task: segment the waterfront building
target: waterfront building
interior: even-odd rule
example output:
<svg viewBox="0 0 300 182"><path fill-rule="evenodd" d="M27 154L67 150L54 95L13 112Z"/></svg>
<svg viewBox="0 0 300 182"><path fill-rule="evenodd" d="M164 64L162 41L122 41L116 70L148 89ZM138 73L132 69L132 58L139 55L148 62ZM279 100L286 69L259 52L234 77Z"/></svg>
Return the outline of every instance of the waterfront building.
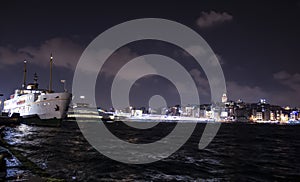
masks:
<svg viewBox="0 0 300 182"><path fill-rule="evenodd" d="M282 108L279 106L274 105L270 105L270 120L273 121L280 121L280 117L282 113Z"/></svg>
<svg viewBox="0 0 300 182"><path fill-rule="evenodd" d="M182 107L182 114L183 116L194 117L199 118L200 116L200 107L196 105L190 105Z"/></svg>
<svg viewBox="0 0 300 182"><path fill-rule="evenodd" d="M237 103L235 110L235 116L238 121L242 121L249 120L252 114L252 109L251 104L247 103L247 104L244 102L240 100Z"/></svg>
<svg viewBox="0 0 300 182"><path fill-rule="evenodd" d="M294 120L293 121L300 119L298 118L299 116L299 112L295 110L291 112L290 115L290 120Z"/></svg>
<svg viewBox="0 0 300 182"><path fill-rule="evenodd" d="M251 114L251 119L254 121L269 121L270 119L270 104L267 104L266 100L261 98L259 102L255 104L251 104L252 113Z"/></svg>

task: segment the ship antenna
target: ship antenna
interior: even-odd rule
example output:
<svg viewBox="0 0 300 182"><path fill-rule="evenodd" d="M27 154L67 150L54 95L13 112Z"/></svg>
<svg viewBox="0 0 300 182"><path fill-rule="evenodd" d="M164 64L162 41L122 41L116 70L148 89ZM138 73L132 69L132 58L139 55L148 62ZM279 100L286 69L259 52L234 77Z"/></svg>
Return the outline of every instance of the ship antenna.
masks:
<svg viewBox="0 0 300 182"><path fill-rule="evenodd" d="M24 90L26 87L26 79L27 69L26 65L27 61L25 58L24 63L24 70L23 81L23 85L22 86Z"/></svg>
<svg viewBox="0 0 300 182"><path fill-rule="evenodd" d="M51 52L50 61L50 74L49 87L49 91L51 94L52 90L52 71L53 57Z"/></svg>

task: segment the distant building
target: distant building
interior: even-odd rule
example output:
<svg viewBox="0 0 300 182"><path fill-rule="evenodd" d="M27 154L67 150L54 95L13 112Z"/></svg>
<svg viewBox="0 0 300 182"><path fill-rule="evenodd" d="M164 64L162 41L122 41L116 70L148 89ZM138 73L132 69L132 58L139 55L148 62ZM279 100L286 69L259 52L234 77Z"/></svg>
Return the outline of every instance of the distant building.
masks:
<svg viewBox="0 0 300 182"><path fill-rule="evenodd" d="M240 99L239 99L236 104L235 111L235 116L238 121L240 121L249 120L252 114L252 111L251 104L247 104Z"/></svg>
<svg viewBox="0 0 300 182"><path fill-rule="evenodd" d="M132 109L131 112L131 116L141 117L143 113L143 110L137 109Z"/></svg>
<svg viewBox="0 0 300 182"><path fill-rule="evenodd" d="M292 121L298 120L299 112L297 111L292 111L290 114L290 120L294 120Z"/></svg>
<svg viewBox="0 0 300 182"><path fill-rule="evenodd" d="M211 108L211 104L201 104L199 108L199 117L202 118L212 118L212 114L213 116Z"/></svg>
<svg viewBox="0 0 300 182"><path fill-rule="evenodd" d="M251 119L255 121L269 121L270 119L270 104L267 104L266 100L264 99L260 99L260 101L256 104L252 104L251 109L252 107L252 114Z"/></svg>
<svg viewBox="0 0 300 182"><path fill-rule="evenodd" d="M270 120L273 121L279 121L281 120L282 108L279 106L271 105L270 108Z"/></svg>
<svg viewBox="0 0 300 182"><path fill-rule="evenodd" d="M189 106L185 106L181 108L182 110L182 115L185 116L191 117L195 117L199 118L200 116L200 107L196 105L187 105Z"/></svg>
<svg viewBox="0 0 300 182"><path fill-rule="evenodd" d="M167 115L174 116L180 116L182 112L181 109L180 105L176 105L167 109L166 110L165 114Z"/></svg>

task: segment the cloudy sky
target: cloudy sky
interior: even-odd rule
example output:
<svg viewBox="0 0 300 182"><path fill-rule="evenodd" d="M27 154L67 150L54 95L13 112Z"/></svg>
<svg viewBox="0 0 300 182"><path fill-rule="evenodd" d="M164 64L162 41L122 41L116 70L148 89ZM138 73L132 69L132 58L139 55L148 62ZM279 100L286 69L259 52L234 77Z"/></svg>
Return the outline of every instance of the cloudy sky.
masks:
<svg viewBox="0 0 300 182"><path fill-rule="evenodd" d="M256 102L261 98L266 98L269 103L281 105L300 106L300 61L299 57L300 27L300 1L290 1L226 1L222 2L216 1L187 2L183 1L176 2L170 1L150 1L146 2L128 1L91 2L87 1L75 2L71 1L67 2L53 1L43 2L35 1L10 1L2 2L0 8L0 91L6 99L13 91L22 84L22 75L23 59L28 60L28 82L32 81L32 75L36 72L39 76L40 87L47 88L49 71L48 67L50 54L53 53L54 59L54 89L60 92L63 88L60 80L66 80L67 87L70 91L75 68L82 53L92 40L107 29L121 23L138 18L162 18L178 22L189 27L201 35L216 54L223 68L227 89L227 94L230 100L242 99L247 102ZM172 58L183 64L195 81L199 92L201 102L210 102L210 96L209 84L202 69L194 65L191 57L174 45L158 41L145 41L132 43L122 47L111 56L103 70L103 77L97 81L96 91L98 104L104 107L110 107L110 86L114 76L125 62L142 55L149 54L161 54ZM130 94L130 98L134 104L141 105L148 101L151 96L158 94L173 100L170 104L178 103L178 93L174 91L174 85L163 78L156 76L148 76L137 80ZM145 65L141 63L132 68L124 77L129 77L146 69Z"/></svg>

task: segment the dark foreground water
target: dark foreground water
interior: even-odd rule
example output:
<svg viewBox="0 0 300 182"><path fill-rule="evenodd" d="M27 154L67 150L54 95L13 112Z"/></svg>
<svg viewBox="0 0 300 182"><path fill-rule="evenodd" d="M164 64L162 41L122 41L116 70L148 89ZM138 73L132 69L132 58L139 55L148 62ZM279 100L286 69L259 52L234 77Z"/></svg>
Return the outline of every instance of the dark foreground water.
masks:
<svg viewBox="0 0 300 182"><path fill-rule="evenodd" d="M82 135L78 127L76 122L65 122L61 128L41 127L22 125L14 127L7 127L5 131L5 140L25 156L47 172L53 177L63 179L70 181L74 180L79 181L207 181L300 181L300 125L295 126L253 124L223 124L214 140L205 150L198 150L198 143L204 128L206 124L198 124L192 136L184 146L170 157L154 163L139 165L132 165L120 163L112 160L102 155L93 148L85 139ZM120 123L108 124L109 129L127 141L136 141L143 140L142 143L152 142L158 136L166 135L173 129L175 124L169 123L161 124L154 129L143 132L132 130ZM32 172L23 170L11 168L8 175L23 175L25 179Z"/></svg>

